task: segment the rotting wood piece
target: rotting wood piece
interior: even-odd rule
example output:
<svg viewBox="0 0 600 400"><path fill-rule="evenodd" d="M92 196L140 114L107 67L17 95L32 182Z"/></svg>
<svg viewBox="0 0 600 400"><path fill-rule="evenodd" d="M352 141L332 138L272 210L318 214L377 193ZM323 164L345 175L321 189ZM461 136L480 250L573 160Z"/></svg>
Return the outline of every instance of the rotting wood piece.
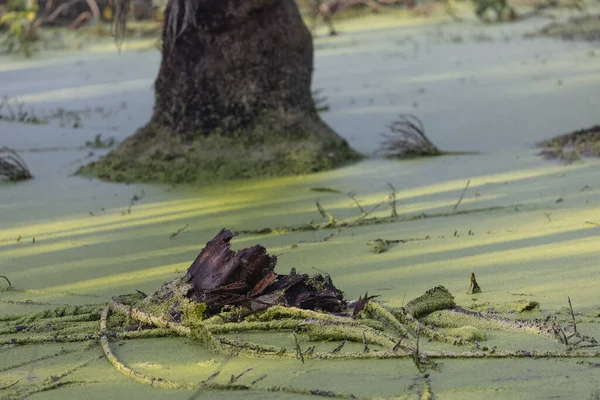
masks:
<svg viewBox="0 0 600 400"><path fill-rule="evenodd" d="M236 306L248 307L253 312L276 305L331 312L340 312L346 304L343 298L343 293L337 289L328 275L317 274L313 277L303 274L280 275L274 272L277 258L268 254L263 246L257 245L234 252L230 248L230 241L235 235L232 231L224 229L209 242L190 266L185 276L165 285L144 301L156 304L171 300L178 294L197 304L206 304L206 315L218 314L225 308ZM168 314L175 321L179 321L183 311L176 301L168 310Z"/></svg>

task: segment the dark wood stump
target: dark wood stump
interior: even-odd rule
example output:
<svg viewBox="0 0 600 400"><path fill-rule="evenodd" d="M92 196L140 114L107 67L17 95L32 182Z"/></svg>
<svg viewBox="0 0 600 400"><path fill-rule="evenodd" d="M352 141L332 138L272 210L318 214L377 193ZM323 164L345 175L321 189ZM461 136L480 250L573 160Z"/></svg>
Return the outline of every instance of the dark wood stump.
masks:
<svg viewBox="0 0 600 400"><path fill-rule="evenodd" d="M343 292L337 289L328 275L318 274L312 277L305 274L297 274L293 271L288 275L274 273L277 257L269 255L264 247L257 245L234 252L230 248L230 241L235 235L230 231L224 229L211 240L192 263L185 276L167 284L145 300L146 303L161 304L170 304L168 311L170 318L176 321L181 317L180 301L174 300L179 296L199 304L205 304L207 316L216 314L227 308L236 307L246 308L249 313L277 305L330 312L341 312L347 304L343 298Z"/></svg>
<svg viewBox="0 0 600 400"><path fill-rule="evenodd" d="M313 66L313 46L311 34L303 22L294 0L247 0L243 1L185 0L171 0L166 10L161 65L155 84L155 106L151 120L101 161L83 169L94 173L102 179L121 181L184 182L308 173L333 168L360 156L318 116L311 93Z"/></svg>

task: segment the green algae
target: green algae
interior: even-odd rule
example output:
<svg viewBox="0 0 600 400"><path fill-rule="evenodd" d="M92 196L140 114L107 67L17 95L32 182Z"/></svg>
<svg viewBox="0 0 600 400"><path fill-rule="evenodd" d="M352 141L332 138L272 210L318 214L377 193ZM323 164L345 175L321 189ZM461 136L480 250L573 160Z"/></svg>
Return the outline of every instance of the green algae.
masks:
<svg viewBox="0 0 600 400"><path fill-rule="evenodd" d="M437 286L427 291L424 295L423 295L407 303L404 309L408 314L416 318L421 318L426 316L433 312L438 310L455 308L454 296L443 286Z"/></svg>
<svg viewBox="0 0 600 400"><path fill-rule="evenodd" d="M553 338L553 335L543 325L539 325L522 321L518 321L502 317L496 314L487 315L479 313L474 313L451 310L443 310L433 312L421 320L425 323L431 324L434 326L444 328L461 328L467 326L473 327L482 331L497 330L533 333Z"/></svg>
<svg viewBox="0 0 600 400"><path fill-rule="evenodd" d="M299 331L312 341L349 341L363 343L375 344L385 348L391 348L398 342L384 333L368 327L357 325L343 324L335 323L328 321L307 321L298 325Z"/></svg>
<svg viewBox="0 0 600 400"><path fill-rule="evenodd" d="M486 333L481 329L467 325L461 326L462 327L448 329L446 332L447 335L452 336L460 337L464 342L485 341L486 339Z"/></svg>
<svg viewBox="0 0 600 400"><path fill-rule="evenodd" d="M183 303L182 308L183 313L181 318L184 325L191 326L195 325L199 323L205 319L205 315L207 308L205 303L199 303L188 301Z"/></svg>
<svg viewBox="0 0 600 400"><path fill-rule="evenodd" d="M496 304L492 304L488 302L476 303L469 306L469 309L474 311L486 313L505 314L521 313L539 311L540 303L536 301L520 299L521 300Z"/></svg>

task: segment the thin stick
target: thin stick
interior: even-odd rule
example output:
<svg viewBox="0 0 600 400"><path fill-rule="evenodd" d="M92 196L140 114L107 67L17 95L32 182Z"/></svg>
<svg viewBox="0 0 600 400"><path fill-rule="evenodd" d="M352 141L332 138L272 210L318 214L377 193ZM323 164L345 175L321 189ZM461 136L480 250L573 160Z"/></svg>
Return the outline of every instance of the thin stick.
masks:
<svg viewBox="0 0 600 400"><path fill-rule="evenodd" d="M363 349L363 353L369 353L370 351L369 347L368 346L368 342L367 340L365 331L363 331L363 343L364 347Z"/></svg>
<svg viewBox="0 0 600 400"><path fill-rule="evenodd" d="M576 321L572 305L571 300L569 295L568 297L568 301L573 322L573 328L575 333L577 334L577 328Z"/></svg>
<svg viewBox="0 0 600 400"><path fill-rule="evenodd" d="M267 374L264 374L262 375L258 378L251 382L251 385L253 385L261 381L267 377Z"/></svg>
<svg viewBox="0 0 600 400"><path fill-rule="evenodd" d="M330 352L332 353L330 354L334 354L339 353L347 342L347 340L344 340L343 342Z"/></svg>
<svg viewBox="0 0 600 400"><path fill-rule="evenodd" d="M206 379L201 382L200 383L197 388L194 392L189 398L189 400L195 400L199 397L203 390L206 384L210 382L215 378L220 375L220 374L224 367L232 357L231 355L225 359L221 364L218 370L217 370ZM233 375L232 377L232 382L229 383L233 383Z"/></svg>
<svg viewBox="0 0 600 400"><path fill-rule="evenodd" d="M468 188L470 183L470 178L467 182L465 187L453 209L455 211L456 211L462 200Z"/></svg>
<svg viewBox="0 0 600 400"><path fill-rule="evenodd" d="M340 228L336 231L332 233L324 238L317 241L318 242L325 242L348 228L349 228L355 225L371 214L380 207L383 203L384 202L381 202L375 206L372 210L358 218L354 221Z"/></svg>
<svg viewBox="0 0 600 400"><path fill-rule="evenodd" d="M328 218L328 224L330 225L334 225L338 223L338 222L334 216L326 210L324 208L319 202L318 198L316 201L316 205L319 212L324 218Z"/></svg>
<svg viewBox="0 0 600 400"><path fill-rule="evenodd" d="M355 197L355 193L353 192L351 192L347 194L353 201L357 206L359 209L361 213L361 215L365 215L366 213L364 209L361 205L356 199Z"/></svg>
<svg viewBox="0 0 600 400"><path fill-rule="evenodd" d="M14 382L10 384L3 386L0 387L0 390L4 390L16 385L20 380L21 379L19 379Z"/></svg>
<svg viewBox="0 0 600 400"><path fill-rule="evenodd" d="M296 334L294 334L295 343L296 347L296 352L297 358L299 358L303 364L305 363L304 356L298 340L298 338Z"/></svg>
<svg viewBox="0 0 600 400"><path fill-rule="evenodd" d="M0 275L0 279L1 278L5 279L8 284L7 290L9 290L13 288L11 281L5 276L4 275Z"/></svg>
<svg viewBox="0 0 600 400"><path fill-rule="evenodd" d="M239 374L234 376L234 375L231 376L230 383L233 383L240 379L240 378L248 372L252 371L253 369L253 367L251 367L247 369L246 370Z"/></svg>
<svg viewBox="0 0 600 400"><path fill-rule="evenodd" d="M174 233L170 235L170 239L172 239L179 235L182 232L188 227L189 227L189 224L187 224L182 228L181 228Z"/></svg>
<svg viewBox="0 0 600 400"><path fill-rule="evenodd" d="M422 370L420 357L419 352L419 346L421 329L421 325L419 323L418 328L416 334L416 343L414 353L413 360L419 372L423 372Z"/></svg>

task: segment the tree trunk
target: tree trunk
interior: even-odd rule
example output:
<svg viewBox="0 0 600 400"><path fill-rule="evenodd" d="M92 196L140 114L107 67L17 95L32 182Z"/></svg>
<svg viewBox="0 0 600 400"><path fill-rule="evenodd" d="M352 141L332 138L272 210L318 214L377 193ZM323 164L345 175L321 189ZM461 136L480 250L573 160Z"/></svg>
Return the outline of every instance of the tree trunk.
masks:
<svg viewBox="0 0 600 400"><path fill-rule="evenodd" d="M178 182L309 173L332 168L360 157L349 145L320 119L311 95L311 84L313 68L313 48L311 35L302 20L294 0L171 0L166 10L161 67L155 83L156 98L152 119L102 160L85 168L103 179L122 181Z"/></svg>

